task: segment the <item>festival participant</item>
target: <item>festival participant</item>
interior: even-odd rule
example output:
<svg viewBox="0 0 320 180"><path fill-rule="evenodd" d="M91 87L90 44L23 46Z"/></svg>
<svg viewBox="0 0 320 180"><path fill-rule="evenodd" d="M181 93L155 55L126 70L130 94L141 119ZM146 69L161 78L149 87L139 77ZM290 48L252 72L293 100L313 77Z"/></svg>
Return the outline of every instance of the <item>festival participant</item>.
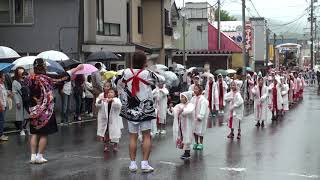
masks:
<svg viewBox="0 0 320 180"><path fill-rule="evenodd" d="M295 84L294 91L294 103L297 103L299 100L299 93L301 85L301 80L298 76L297 72L295 72L293 73L294 77L294 86Z"/></svg>
<svg viewBox="0 0 320 180"><path fill-rule="evenodd" d="M203 143L204 135L206 131L207 127L208 116L209 116L208 100L204 97L202 87L199 85L195 85L194 88L194 92L195 96L191 99L191 103L195 106L193 122L193 130L195 141L195 143L193 147L194 150L203 150Z"/></svg>
<svg viewBox="0 0 320 180"><path fill-rule="evenodd" d="M258 83L258 75L255 71L252 78L253 83L254 81L254 85L255 87ZM260 73L262 72L258 72ZM261 74L261 75L262 75L263 74Z"/></svg>
<svg viewBox="0 0 320 180"><path fill-rule="evenodd" d="M184 150L184 154L181 157L181 159L186 160L190 159L191 157L190 153L192 141L193 141L193 130L192 128L194 116L194 111L195 107L194 106L190 101L192 97L192 93L193 92L189 91L188 92L184 92L180 94L180 104L178 104L173 108L169 111L173 112L174 117L173 126L173 139L176 143L176 147Z"/></svg>
<svg viewBox="0 0 320 180"><path fill-rule="evenodd" d="M189 90L187 91L194 91L195 84L196 85L200 85L200 76L197 75L193 77L193 83L190 87L189 85Z"/></svg>
<svg viewBox="0 0 320 180"><path fill-rule="evenodd" d="M211 74L210 73L209 80L207 82L204 95L205 95L205 96L208 101L209 105L209 109L211 113L211 115L215 116L214 115L215 111L216 113L215 102L219 100L215 99L219 96L216 95L217 92L216 87L216 83L213 75Z"/></svg>
<svg viewBox="0 0 320 180"><path fill-rule="evenodd" d="M129 145L130 157L131 161L130 163L129 170L133 172L137 171L136 156L137 144L138 132L142 130L143 142L142 150L143 154L143 160L141 163L141 170L144 172L152 172L154 169L149 164L148 160L150 155L151 149L151 136L150 132L152 125L152 120L156 119L156 115L153 98L152 91L152 87L157 83L155 82L164 81L163 77L145 69L147 65L147 58L144 52L139 51L134 53L133 57L132 68L125 69L123 73L122 78L119 80L121 84L117 84L121 86L120 98L122 105L121 116L128 121L128 127L130 135L130 141Z"/></svg>
<svg viewBox="0 0 320 180"><path fill-rule="evenodd" d="M302 73L299 73L298 77L300 78L300 82L302 83L300 83L299 96L300 100L303 99L303 95L304 89L306 85L306 83Z"/></svg>
<svg viewBox="0 0 320 180"><path fill-rule="evenodd" d="M247 104L251 104L252 99L253 101L252 93L252 89L254 86L254 81L252 79L250 74L247 74L246 79L243 84L243 92L244 100Z"/></svg>
<svg viewBox="0 0 320 180"><path fill-rule="evenodd" d="M272 120L277 120L278 115L279 117L280 112L282 109L282 105L283 101L281 93L281 87L280 76L279 78L278 76L274 78L273 83L270 84L268 88L269 90L269 109L271 110L272 114Z"/></svg>
<svg viewBox="0 0 320 180"><path fill-rule="evenodd" d="M244 102L240 92L239 91L240 88L239 87L242 82L236 81L238 80L233 80L231 83L231 90L228 94L227 92L225 99L228 103L229 114L228 117L229 117L228 126L230 129L231 130L229 135L227 137L231 139L235 138L234 137L234 130L236 126L238 128L238 132L237 139L240 139L241 137L241 128L240 123L243 117L244 106Z"/></svg>
<svg viewBox="0 0 320 180"><path fill-rule="evenodd" d="M92 106L93 108L93 103L94 97L93 92L92 79L90 74L87 78L87 81L85 83L85 112L90 116L88 117L93 117L93 111Z"/></svg>
<svg viewBox="0 0 320 180"><path fill-rule="evenodd" d="M288 95L289 89L289 85L287 83L287 79L286 81L285 77L281 77L281 93L283 101L282 106L282 114L285 114L285 112L289 111L289 93Z"/></svg>
<svg viewBox="0 0 320 180"><path fill-rule="evenodd" d="M265 87L264 79L261 74L259 74L258 79L258 83L252 90L253 97L254 101L254 115L256 122L257 120L256 127L260 127L261 125L262 129L265 125L265 123L263 123L267 120L268 108L268 89L266 85Z"/></svg>
<svg viewBox="0 0 320 180"><path fill-rule="evenodd" d="M109 149L110 141L113 145L113 151L117 152L118 151L118 147L119 141L121 137L121 129L123 129L123 124L122 119L120 116L121 106L122 106L121 102L119 98L117 98L116 91L116 90L112 88L110 89L105 88L103 93L101 93L98 97L96 101L96 107L99 109L98 114L98 118L97 123L98 121L97 135L102 138L102 139L105 143L104 150L104 152L109 151Z"/></svg>
<svg viewBox="0 0 320 180"><path fill-rule="evenodd" d="M294 77L292 73L291 72L288 76L287 83L289 87L288 96L289 106L291 106L294 102L294 87L295 89L294 81Z"/></svg>
<svg viewBox="0 0 320 180"><path fill-rule="evenodd" d="M225 95L227 92L228 87L226 83L225 82L224 80L223 82L223 78L222 74L219 74L218 76L218 80L216 84L216 88L215 88L217 92L216 94L215 92L216 97L214 98L218 100L215 103L215 107L218 112L218 113L222 114L224 113L225 101Z"/></svg>
<svg viewBox="0 0 320 180"><path fill-rule="evenodd" d="M40 58L35 59L33 66L34 66L34 74L26 77L24 83L29 87L30 97L30 105L29 109L30 119L30 132L32 135L30 140L31 154L31 158L30 163L46 163L47 161L43 156L47 143L47 136L54 133L58 131L54 110L54 99L53 94L54 84L62 82L70 78L73 74L82 69L83 69L83 65L79 65L77 68L69 70L67 75L64 76L59 79L49 77L46 73L46 64L44 60ZM38 152L36 151L38 146Z"/></svg>
<svg viewBox="0 0 320 180"><path fill-rule="evenodd" d="M158 129L158 133L163 134L163 135L166 134L166 130L165 129L167 114L168 102L168 98L169 92L167 88L165 86L164 82L159 82L156 88L156 89L153 90L153 94L155 102L157 117L156 122L157 120Z"/></svg>

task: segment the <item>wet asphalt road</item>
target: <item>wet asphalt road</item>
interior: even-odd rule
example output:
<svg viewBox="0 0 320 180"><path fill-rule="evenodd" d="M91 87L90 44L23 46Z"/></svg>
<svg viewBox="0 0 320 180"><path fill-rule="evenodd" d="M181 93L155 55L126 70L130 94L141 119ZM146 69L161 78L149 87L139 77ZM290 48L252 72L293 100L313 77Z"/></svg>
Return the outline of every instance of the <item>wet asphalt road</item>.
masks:
<svg viewBox="0 0 320 180"><path fill-rule="evenodd" d="M125 129L121 140L120 151L116 153L103 153L103 145L96 140L96 126L95 122L79 124L60 128L58 133L49 137L49 145L45 155L50 162L43 165L33 165L27 164L30 156L27 139L16 135L10 135L10 141L0 143L0 180L21 179L25 180L30 179L35 180L52 179L70 180L77 179L101 180L114 179L118 180L137 179L153 180L164 179L199 180L213 179L224 180L279 180L288 179L293 180L320 179L320 135L319 131L320 121L320 97L316 90L309 88L305 94L305 99L291 110L282 121L275 123L267 122L267 126L263 129L257 129L253 120L252 109L247 109L247 115L242 122L242 137L240 141L227 139L228 130L222 118L215 119L205 138L205 147L203 152L192 152L192 159L188 162L180 161L179 156L183 153L176 148L172 140L172 131L168 125L168 136L156 137L153 141L153 148L150 161L156 172L148 174L139 173L129 173L128 168L129 161L128 150L128 135ZM141 160L141 150L139 146L137 161Z"/></svg>

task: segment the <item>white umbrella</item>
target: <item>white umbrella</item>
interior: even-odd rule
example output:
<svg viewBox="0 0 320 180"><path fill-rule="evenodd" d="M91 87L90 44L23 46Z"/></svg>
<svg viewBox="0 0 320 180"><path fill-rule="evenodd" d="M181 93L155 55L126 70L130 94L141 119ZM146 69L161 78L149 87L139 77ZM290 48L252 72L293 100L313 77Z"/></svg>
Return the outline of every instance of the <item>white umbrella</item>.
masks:
<svg viewBox="0 0 320 180"><path fill-rule="evenodd" d="M0 59L16 58L21 57L17 52L12 49L8 47L2 46L0 46Z"/></svg>
<svg viewBox="0 0 320 180"><path fill-rule="evenodd" d="M196 67L192 67L188 69L187 72L191 72L195 70L196 69L198 69Z"/></svg>
<svg viewBox="0 0 320 180"><path fill-rule="evenodd" d="M59 61L63 61L71 59L67 56L67 55L62 52L58 51L50 50L49 51L45 51L37 55L37 57L47 60Z"/></svg>
<svg viewBox="0 0 320 180"><path fill-rule="evenodd" d="M26 57L22 57L18 59L13 62L14 66L13 66L12 70L14 70L18 67L22 67L28 70L33 68L33 64L35 60L36 59L39 57L35 56L24 56ZM48 66L48 63L47 64Z"/></svg>
<svg viewBox="0 0 320 180"><path fill-rule="evenodd" d="M168 67L162 64L156 64L150 67L155 70L160 70L167 71L168 69Z"/></svg>
<svg viewBox="0 0 320 180"><path fill-rule="evenodd" d="M184 66L180 64L176 64L176 66L175 70L179 71L180 70L184 70L186 68Z"/></svg>
<svg viewBox="0 0 320 180"><path fill-rule="evenodd" d="M233 69L228 69L226 70L228 74L233 74L237 73L237 71Z"/></svg>

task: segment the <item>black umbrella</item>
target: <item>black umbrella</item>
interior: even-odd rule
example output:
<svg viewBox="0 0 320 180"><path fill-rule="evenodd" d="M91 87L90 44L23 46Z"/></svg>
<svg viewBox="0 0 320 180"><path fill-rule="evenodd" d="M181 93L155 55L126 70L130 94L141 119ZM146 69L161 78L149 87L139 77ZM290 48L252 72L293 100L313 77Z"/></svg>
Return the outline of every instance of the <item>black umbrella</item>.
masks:
<svg viewBox="0 0 320 180"><path fill-rule="evenodd" d="M100 62L109 61L113 59L119 59L119 57L113 53L109 51L98 51L100 52L95 52L89 55L89 58L88 56L87 61L96 61Z"/></svg>
<svg viewBox="0 0 320 180"><path fill-rule="evenodd" d="M78 66L78 65L82 63L78 61L73 59L68 59L70 60L60 61L59 60L59 64L64 68L68 68L66 67L70 68L74 68Z"/></svg>

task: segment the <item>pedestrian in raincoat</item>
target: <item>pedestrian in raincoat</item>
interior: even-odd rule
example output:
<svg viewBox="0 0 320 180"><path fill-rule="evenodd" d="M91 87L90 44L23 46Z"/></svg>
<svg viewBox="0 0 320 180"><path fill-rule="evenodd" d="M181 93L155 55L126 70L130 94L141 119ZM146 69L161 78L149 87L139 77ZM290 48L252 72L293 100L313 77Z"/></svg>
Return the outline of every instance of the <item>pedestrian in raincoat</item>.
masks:
<svg viewBox="0 0 320 180"><path fill-rule="evenodd" d="M289 85L287 83L287 79L286 81L285 77L281 77L281 93L283 101L282 106L283 110L282 108L282 114L283 114L288 111L289 111Z"/></svg>
<svg viewBox="0 0 320 180"><path fill-rule="evenodd" d="M207 82L204 95L205 95L205 96L208 101L209 105L209 109L212 115L216 112L215 103L219 100L217 99L218 95L218 91L216 89L216 83L213 75L212 74L209 76L209 80Z"/></svg>
<svg viewBox="0 0 320 180"><path fill-rule="evenodd" d="M123 124L122 119L120 116L121 107L122 105L120 99L116 97L116 90L111 88L112 89L104 89L104 92L99 95L96 101L96 107L99 109L98 114L98 120L97 135L102 138L105 143L104 152L108 151L110 143L114 144L113 145L113 151L118 151L118 144L121 137L121 129L123 128Z"/></svg>
<svg viewBox="0 0 320 180"><path fill-rule="evenodd" d="M246 79L243 84L243 94L244 100L247 104L251 104L251 102L253 99L252 93L252 89L254 86L254 81L252 79L250 74L247 74Z"/></svg>
<svg viewBox="0 0 320 180"><path fill-rule="evenodd" d="M177 148L182 149L184 150L184 154L181 157L181 159L186 160L191 158L190 152L193 139L193 126L194 112L195 106L191 103L190 102L192 97L192 93L193 92L189 91L188 92L184 92L180 94L180 99L181 103L176 105L174 108L171 108L171 112L173 112L174 119L173 126L173 139L176 144Z"/></svg>
<svg viewBox="0 0 320 180"><path fill-rule="evenodd" d="M199 85L195 85L194 88L194 92L195 96L192 97L191 102L195 107L193 121L193 130L195 141L195 143L193 147L194 150L203 150L203 141L204 137L207 127L207 123L209 115L208 101L202 93L202 87Z"/></svg>
<svg viewBox="0 0 320 180"><path fill-rule="evenodd" d="M167 88L165 86L164 82L160 82L156 88L156 89L153 90L153 94L155 102L156 113L157 117L156 119L158 127L158 133L163 134L163 135L167 133L166 132L165 128L167 115L168 105L168 98L169 92Z"/></svg>
<svg viewBox="0 0 320 180"><path fill-rule="evenodd" d="M277 118L279 115L282 109L282 107L283 101L281 91L281 87L280 76L279 78L278 76L274 78L273 83L270 84L268 88L269 92L269 109L271 110L272 114L272 120L277 120Z"/></svg>
<svg viewBox="0 0 320 180"><path fill-rule="evenodd" d="M265 123L263 123L267 120L268 108L268 89L266 85L265 87L264 79L261 74L258 77L258 83L252 90L253 97L254 101L254 116L257 123L256 122L256 127L260 127L261 125L262 129L265 125Z"/></svg>
<svg viewBox="0 0 320 180"><path fill-rule="evenodd" d="M242 81L233 80L230 85L231 85L231 90L228 94L227 92L225 99L228 104L228 107L229 113L227 114L229 118L228 125L231 131L227 137L231 139L235 138L234 137L234 129L237 128L238 130L237 140L241 138L241 128L240 123L243 117L244 105L244 101L239 90L241 86Z"/></svg>
<svg viewBox="0 0 320 180"><path fill-rule="evenodd" d="M214 88L218 91L217 92L216 94L215 92L216 98L218 101L215 102L215 107L218 112L218 113L223 114L224 112L224 108L226 104L225 101L225 95L227 92L228 87L226 83L223 79L222 73L218 75L218 80L216 84L216 88Z"/></svg>

